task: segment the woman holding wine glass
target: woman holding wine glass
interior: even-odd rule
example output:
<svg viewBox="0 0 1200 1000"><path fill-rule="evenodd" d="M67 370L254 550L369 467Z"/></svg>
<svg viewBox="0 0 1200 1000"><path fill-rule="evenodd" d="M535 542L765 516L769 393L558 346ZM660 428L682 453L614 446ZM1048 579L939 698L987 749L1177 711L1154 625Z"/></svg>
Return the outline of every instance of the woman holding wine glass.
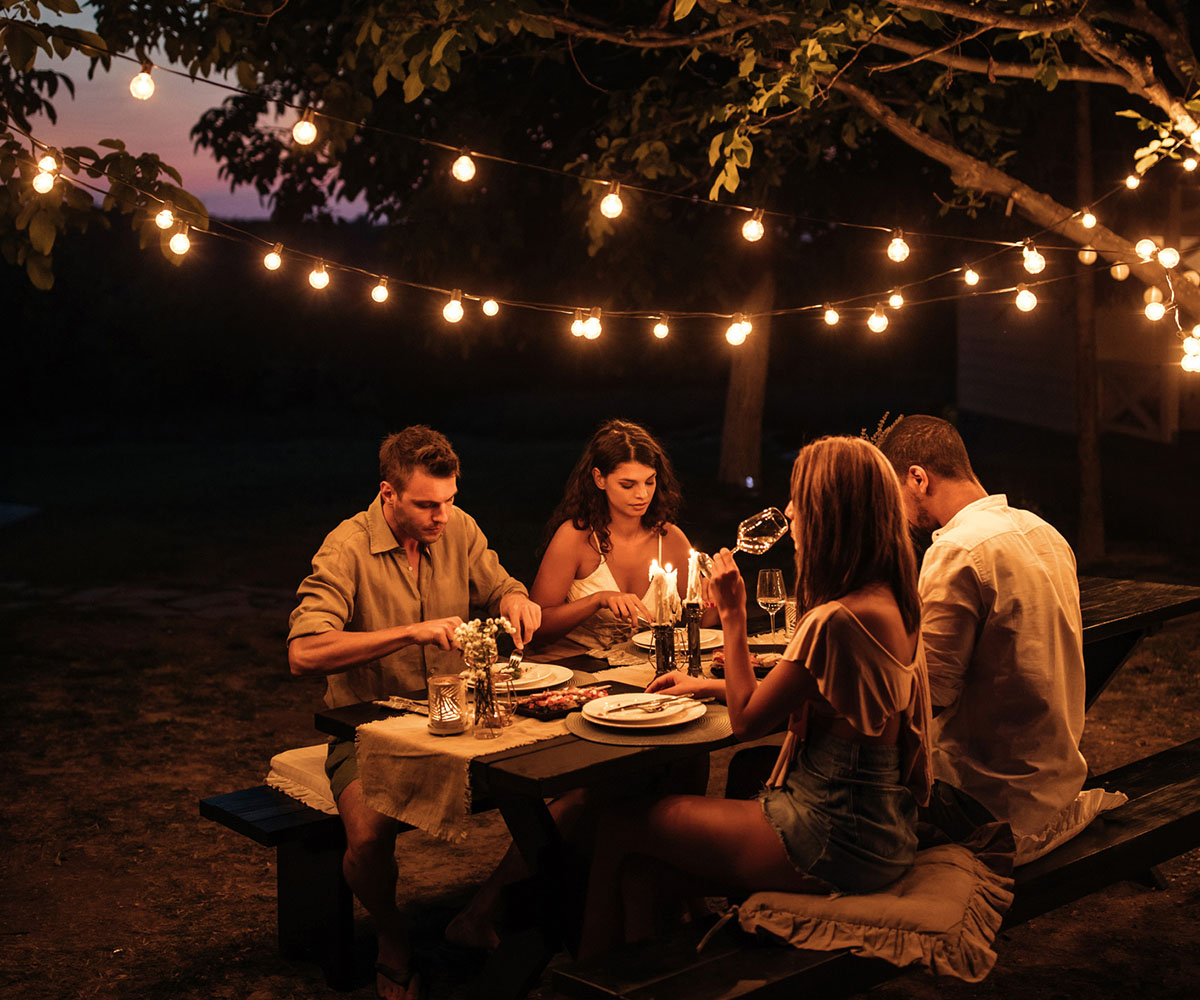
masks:
<svg viewBox="0 0 1200 1000"><path fill-rule="evenodd" d="M789 731L774 772L758 801L678 795L632 803L606 817L598 833L580 954L590 956L657 933L667 891L727 894L737 891L870 892L902 876L916 854L916 805L927 802L931 783L928 683L920 638L915 561L895 472L879 450L861 438L822 438L801 450L793 467L789 511L796 550L798 625L780 662L759 682L750 665L743 580L729 550L717 553L707 591L719 610L727 650L724 682L672 673L654 681L649 690L716 695L727 703L735 736L754 740L786 724Z"/></svg>

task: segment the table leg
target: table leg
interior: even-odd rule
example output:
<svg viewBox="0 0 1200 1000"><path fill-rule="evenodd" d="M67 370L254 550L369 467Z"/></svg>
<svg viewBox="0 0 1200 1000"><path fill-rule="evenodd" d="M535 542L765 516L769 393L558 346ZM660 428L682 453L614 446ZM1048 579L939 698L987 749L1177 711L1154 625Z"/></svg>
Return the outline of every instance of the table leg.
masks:
<svg viewBox="0 0 1200 1000"><path fill-rule="evenodd" d="M1151 629L1147 629L1111 636L1109 638L1085 644L1083 650L1086 678L1085 708L1089 708L1107 686L1143 637L1150 633Z"/></svg>

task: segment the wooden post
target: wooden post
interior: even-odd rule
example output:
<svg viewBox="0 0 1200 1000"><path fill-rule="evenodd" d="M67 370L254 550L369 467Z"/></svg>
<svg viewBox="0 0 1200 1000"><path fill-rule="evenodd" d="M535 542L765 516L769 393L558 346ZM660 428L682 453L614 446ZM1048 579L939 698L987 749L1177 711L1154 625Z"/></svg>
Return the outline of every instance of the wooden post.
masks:
<svg viewBox="0 0 1200 1000"><path fill-rule="evenodd" d="M731 353L730 375L724 417L718 473L719 482L745 488L751 483L757 486L761 479L762 427L768 364L771 316L759 315L753 321L753 329L743 345L728 348ZM774 274L768 268L754 287L745 310L748 314L769 312L773 308L775 293Z"/></svg>

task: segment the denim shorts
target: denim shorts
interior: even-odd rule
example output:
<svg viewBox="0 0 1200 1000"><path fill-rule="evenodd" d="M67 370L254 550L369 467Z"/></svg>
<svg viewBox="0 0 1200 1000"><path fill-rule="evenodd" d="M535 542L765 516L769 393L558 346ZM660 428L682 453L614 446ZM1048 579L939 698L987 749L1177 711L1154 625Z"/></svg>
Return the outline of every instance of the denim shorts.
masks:
<svg viewBox="0 0 1200 1000"><path fill-rule="evenodd" d="M899 752L897 747L855 743L823 734L812 734L797 756L782 787L764 790L760 797L766 818L781 838L788 856L798 871L819 878L844 893L873 892L895 881L912 865L917 847L916 825L917 807L911 792L899 782Z"/></svg>

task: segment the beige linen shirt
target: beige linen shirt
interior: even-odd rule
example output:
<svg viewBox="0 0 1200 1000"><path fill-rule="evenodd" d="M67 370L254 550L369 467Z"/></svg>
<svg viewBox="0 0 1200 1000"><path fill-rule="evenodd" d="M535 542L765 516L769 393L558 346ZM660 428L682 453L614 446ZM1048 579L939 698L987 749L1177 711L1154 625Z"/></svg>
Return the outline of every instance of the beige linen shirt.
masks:
<svg viewBox="0 0 1200 1000"><path fill-rule="evenodd" d="M967 505L934 535L921 567L922 629L933 705L947 707L933 719L934 776L972 795L999 819L1009 822L1018 837L1039 833L1075 800L1086 776L1087 765L1078 748L1084 725L1085 674L1082 653L1082 629L1076 563L1070 546L1053 527L1032 513L1009 507L1005 495L991 495Z"/></svg>
<svg viewBox="0 0 1200 1000"><path fill-rule="evenodd" d="M441 538L431 545L422 545L417 578L405 552L385 520L380 497L368 509L347 520L328 534L312 561L312 572L298 588L299 604L291 614L288 640L333 630L368 631L456 615L467 620L473 607L495 615L501 598L510 593L527 594L525 587L506 573L473 518L457 507L453 508ZM423 687L428 673L457 673L463 666L460 654L433 646L412 645L343 672L327 675L326 705L338 707Z"/></svg>

